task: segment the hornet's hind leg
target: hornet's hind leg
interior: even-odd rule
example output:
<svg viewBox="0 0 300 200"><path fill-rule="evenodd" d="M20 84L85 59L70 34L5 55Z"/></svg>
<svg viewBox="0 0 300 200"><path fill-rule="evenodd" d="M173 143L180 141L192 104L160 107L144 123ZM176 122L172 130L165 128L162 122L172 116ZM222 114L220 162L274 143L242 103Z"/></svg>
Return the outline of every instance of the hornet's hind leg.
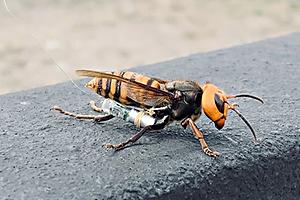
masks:
<svg viewBox="0 0 300 200"><path fill-rule="evenodd" d="M96 106L95 101L90 101L90 105L93 110L97 112L101 112L99 113L103 112L102 108Z"/></svg>
<svg viewBox="0 0 300 200"><path fill-rule="evenodd" d="M127 141L117 144L105 144L102 146L108 149L113 149L117 151L125 148L126 146L135 142L140 138L144 135L143 134L147 132L148 131L154 130L158 130L162 129L166 126L169 121L168 118L161 123L147 126L143 128L129 139Z"/></svg>
<svg viewBox="0 0 300 200"><path fill-rule="evenodd" d="M113 118L114 116L109 114L105 115L87 115L79 114L71 112L66 111L61 108L57 106L54 106L52 109L65 115L67 115L73 117L77 119L84 120L93 120L97 122L106 121ZM102 112L102 109L96 106L96 105L94 101L91 101L90 104L91 108L95 111L98 112Z"/></svg>

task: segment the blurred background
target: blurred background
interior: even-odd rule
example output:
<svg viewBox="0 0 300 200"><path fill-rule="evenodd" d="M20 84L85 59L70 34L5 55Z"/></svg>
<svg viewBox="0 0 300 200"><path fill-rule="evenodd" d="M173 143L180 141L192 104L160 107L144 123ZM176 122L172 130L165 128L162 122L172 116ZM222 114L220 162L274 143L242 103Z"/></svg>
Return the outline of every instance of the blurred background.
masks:
<svg viewBox="0 0 300 200"><path fill-rule="evenodd" d="M74 73L75 69L83 68L88 69L109 70L124 69L136 66L159 62L196 53L210 51L251 42L271 37L282 35L300 30L300 0L186 0L182 1L168 0L49 0L6 0L11 12L20 19L16 20L8 14L2 1L0 8L0 94L46 85L68 80L52 61L51 56L72 78L78 78Z"/></svg>

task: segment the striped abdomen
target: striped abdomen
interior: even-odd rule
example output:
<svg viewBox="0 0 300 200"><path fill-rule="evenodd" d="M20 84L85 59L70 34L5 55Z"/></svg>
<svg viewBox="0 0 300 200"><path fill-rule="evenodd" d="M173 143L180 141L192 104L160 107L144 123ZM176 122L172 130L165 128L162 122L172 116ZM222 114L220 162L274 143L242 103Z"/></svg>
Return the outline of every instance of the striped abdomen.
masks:
<svg viewBox="0 0 300 200"><path fill-rule="evenodd" d="M93 78L86 86L105 98L109 98L126 105L140 106L142 105L151 107L153 105L148 105L145 102L145 97L151 98L151 94L153 97L153 92L147 90L143 88L131 88L128 84L115 79L105 78ZM106 73L115 75L136 81L145 85L160 89L160 83L156 80L152 78L146 76L131 72L125 71L120 72L106 72Z"/></svg>

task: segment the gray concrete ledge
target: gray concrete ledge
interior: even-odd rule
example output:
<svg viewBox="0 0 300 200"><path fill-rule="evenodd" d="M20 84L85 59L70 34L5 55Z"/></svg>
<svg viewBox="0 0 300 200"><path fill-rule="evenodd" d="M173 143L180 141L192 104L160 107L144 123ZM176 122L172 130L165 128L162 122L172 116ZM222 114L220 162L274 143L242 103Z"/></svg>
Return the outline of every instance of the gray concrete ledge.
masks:
<svg viewBox="0 0 300 200"><path fill-rule="evenodd" d="M225 127L219 132L203 115L197 124L203 131L210 147L222 153L221 158L213 159L203 154L197 141L189 130L183 130L179 125L172 125L162 131L154 132L144 136L137 145L116 153L101 148L101 144L108 142L116 143L129 138L137 129L132 125L117 119L101 124L75 120L50 111L52 105L59 105L68 110L84 113L92 113L88 105L89 99L102 100L95 95L85 96L68 82L61 84L0 96L0 199L171 199L300 199L299 183L300 179L299 145L300 121L300 33L203 54L197 54L153 65L139 67L132 70L166 79L187 79L196 80L202 83L209 80L229 93L247 92L256 94L263 97L266 102L264 106L252 101L239 99L240 109L252 124L262 142L255 145L252 141L251 133L234 113L230 114ZM77 81L83 85L86 80Z"/></svg>

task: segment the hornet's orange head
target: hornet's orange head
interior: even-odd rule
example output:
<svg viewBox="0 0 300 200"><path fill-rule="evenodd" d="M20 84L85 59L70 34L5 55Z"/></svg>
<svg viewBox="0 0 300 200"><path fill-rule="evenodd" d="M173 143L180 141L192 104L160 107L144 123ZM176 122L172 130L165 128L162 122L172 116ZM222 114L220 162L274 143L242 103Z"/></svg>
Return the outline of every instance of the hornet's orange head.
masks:
<svg viewBox="0 0 300 200"><path fill-rule="evenodd" d="M238 105L234 103L233 104L229 104L227 100L233 98L242 97L246 97L255 99L263 103L263 101L261 98L251 95L247 94L231 95L226 95L225 92L214 85L210 83L206 83L202 88L203 89L203 93L201 102L202 108L205 114L208 118L214 122L216 128L220 130L221 129L222 129L225 124L225 123L227 116L228 110L232 110L236 112L247 125L250 129L254 136L255 141L256 137L253 129L249 123L241 114L236 108Z"/></svg>

